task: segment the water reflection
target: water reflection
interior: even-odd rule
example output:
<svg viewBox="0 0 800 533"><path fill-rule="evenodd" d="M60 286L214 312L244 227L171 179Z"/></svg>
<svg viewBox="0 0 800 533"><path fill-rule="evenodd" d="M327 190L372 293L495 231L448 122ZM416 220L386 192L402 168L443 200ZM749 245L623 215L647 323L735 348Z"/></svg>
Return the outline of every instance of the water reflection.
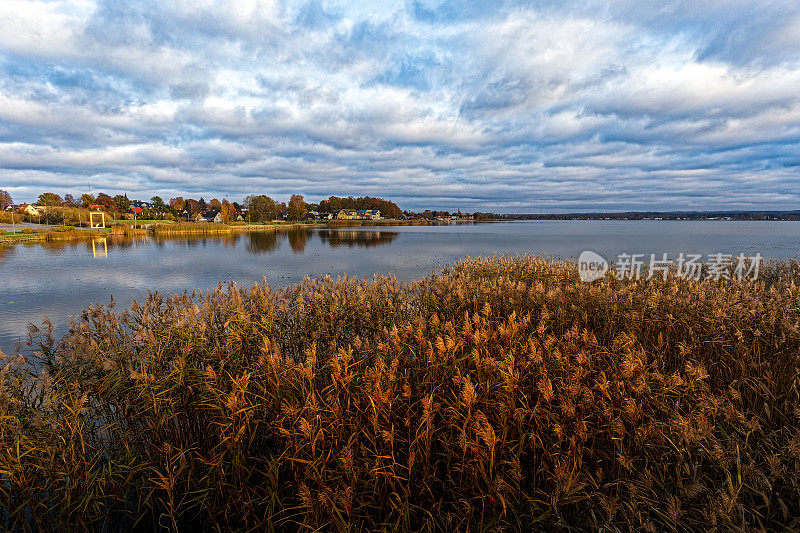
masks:
<svg viewBox="0 0 800 533"><path fill-rule="evenodd" d="M246 243L246 250L252 255L266 254L274 252L278 248L279 243L276 231L268 231L264 232L252 232L247 235L248 239Z"/></svg>
<svg viewBox="0 0 800 533"><path fill-rule="evenodd" d="M386 231L328 230L320 230L319 235L322 242L332 247L346 246L351 247L372 247L386 245L390 244L399 234L398 232Z"/></svg>
<svg viewBox="0 0 800 533"><path fill-rule="evenodd" d="M370 247L388 245L400 234L396 232L379 230L372 231L350 230L321 230L306 228L293 228L286 230L277 230L261 232L251 232L246 235L246 247L248 252L255 255L260 254L272 253L278 249L282 241L287 240L292 251L297 254L303 253L310 242L314 242L318 238L321 243L333 248L341 246L356 247Z"/></svg>
<svg viewBox="0 0 800 533"><path fill-rule="evenodd" d="M16 245L0 245L0 264L6 259L14 254L16 250Z"/></svg>
<svg viewBox="0 0 800 533"><path fill-rule="evenodd" d="M140 236L136 237L112 236L76 241L44 241L25 245L39 247L49 254L60 255L70 251L84 249L95 259L107 258L115 252L122 252L144 246L162 249L168 246L184 246L192 248L221 247L235 249L240 240L244 241L246 251L252 255L270 254L277 251L283 241L288 241L291 250L296 254L303 254L310 243L317 242L328 247L335 248L343 246L350 247L371 247L388 245L398 236L399 232L380 230L324 230L309 228L292 228L288 229L274 229L230 235L165 237ZM7 255L14 253L15 246L0 246L0 262Z"/></svg>
<svg viewBox="0 0 800 533"><path fill-rule="evenodd" d="M297 228L288 230L287 235L291 248L294 253L303 253L307 244L311 230L300 228Z"/></svg>
<svg viewBox="0 0 800 533"><path fill-rule="evenodd" d="M194 246L207 247L209 244L213 246L220 244L225 248L230 248L235 249L237 244L242 237L238 234L220 235L209 236L205 235L199 236L195 235L181 236L168 236L160 235L155 237L147 236L135 239L142 239L148 243L153 243L159 248L163 248L169 245L178 244L188 246Z"/></svg>
<svg viewBox="0 0 800 533"><path fill-rule="evenodd" d="M92 249L92 253L94 258L108 258L108 251L107 240L105 237L98 239L92 239L91 243Z"/></svg>

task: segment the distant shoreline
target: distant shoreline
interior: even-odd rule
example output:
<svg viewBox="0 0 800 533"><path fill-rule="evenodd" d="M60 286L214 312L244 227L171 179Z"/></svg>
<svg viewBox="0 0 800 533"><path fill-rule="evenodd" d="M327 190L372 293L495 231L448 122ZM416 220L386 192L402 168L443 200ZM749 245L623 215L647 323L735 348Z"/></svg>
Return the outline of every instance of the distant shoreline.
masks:
<svg viewBox="0 0 800 533"><path fill-rule="evenodd" d="M496 220L637 220L713 220L736 221L800 221L800 210L780 211L678 211L660 212L634 211L610 213L587 212L581 213L531 214L506 214L496 215Z"/></svg>

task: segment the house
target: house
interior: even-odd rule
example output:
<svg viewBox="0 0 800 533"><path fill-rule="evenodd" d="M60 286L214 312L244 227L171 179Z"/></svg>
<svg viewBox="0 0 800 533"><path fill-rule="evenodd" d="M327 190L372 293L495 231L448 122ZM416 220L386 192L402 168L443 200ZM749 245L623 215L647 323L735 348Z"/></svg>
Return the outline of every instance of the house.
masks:
<svg viewBox="0 0 800 533"><path fill-rule="evenodd" d="M381 214L379 210L359 210L358 213L360 218L368 220L377 220L381 218Z"/></svg>
<svg viewBox="0 0 800 533"><path fill-rule="evenodd" d="M200 218L196 218L196 222L206 222L223 223L223 218L220 211L216 210L212 210L197 216Z"/></svg>
<svg viewBox="0 0 800 533"><path fill-rule="evenodd" d="M360 216L357 210L349 209L343 209L338 211L335 217L338 220L356 220L360 218Z"/></svg>
<svg viewBox="0 0 800 533"><path fill-rule="evenodd" d="M149 202L142 201L136 200L132 200L131 199L130 204L132 208L145 209L152 209L152 204Z"/></svg>
<svg viewBox="0 0 800 533"><path fill-rule="evenodd" d="M25 214L32 216L40 216L45 210L43 209L39 210L39 206L35 206L30 204L21 204L18 206L18 210Z"/></svg>
<svg viewBox="0 0 800 533"><path fill-rule="evenodd" d="M337 212L335 218L341 220L377 220L381 218L381 214L379 210L364 210L342 209Z"/></svg>

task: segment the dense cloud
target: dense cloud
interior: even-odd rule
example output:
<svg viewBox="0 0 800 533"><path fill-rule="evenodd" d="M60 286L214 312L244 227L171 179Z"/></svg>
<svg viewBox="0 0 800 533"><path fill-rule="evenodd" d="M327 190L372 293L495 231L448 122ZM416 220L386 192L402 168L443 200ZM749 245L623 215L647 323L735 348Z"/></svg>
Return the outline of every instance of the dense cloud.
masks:
<svg viewBox="0 0 800 533"><path fill-rule="evenodd" d="M510 212L635 209L800 208L800 6L797 2L645 1L550 3L464 1L426 2L371 2L355 8L348 2L283 3L277 0L47 1L4 0L0 5L0 188L8 189L17 200L31 200L44 189L77 194L90 188L137 197L190 195L237 198L260 192L283 199L296 192L316 201L331 194L384 196L407 208L440 208Z"/></svg>

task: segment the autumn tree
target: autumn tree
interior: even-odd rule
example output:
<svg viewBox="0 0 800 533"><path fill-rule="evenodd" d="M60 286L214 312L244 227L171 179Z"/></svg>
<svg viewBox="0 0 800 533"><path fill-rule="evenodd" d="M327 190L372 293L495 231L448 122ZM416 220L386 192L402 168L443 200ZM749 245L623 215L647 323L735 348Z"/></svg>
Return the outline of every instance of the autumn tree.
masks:
<svg viewBox="0 0 800 533"><path fill-rule="evenodd" d="M220 207L220 212L223 218L223 222L226 224L230 224L232 222L236 219L237 213L235 207L226 200L223 200Z"/></svg>
<svg viewBox="0 0 800 533"><path fill-rule="evenodd" d="M121 195L117 195L113 198L114 202L114 205L117 211L121 213L126 212L130 210L130 200L125 196Z"/></svg>
<svg viewBox="0 0 800 533"><path fill-rule="evenodd" d="M158 196L153 196L151 199L151 203L154 210L158 212L162 211L165 207L165 204L162 198Z"/></svg>
<svg viewBox="0 0 800 533"><path fill-rule="evenodd" d="M301 220L306 217L307 210L306 205L304 199L302 195L292 195L290 199L289 205L287 209L287 217L291 220Z"/></svg>
<svg viewBox="0 0 800 533"><path fill-rule="evenodd" d="M62 198L57 194L51 192L47 192L39 195L37 204L45 206L57 206L62 204Z"/></svg>
<svg viewBox="0 0 800 533"><path fill-rule="evenodd" d="M81 197L81 203L82 207L87 208L89 208L90 205L94 205L96 201L94 196L90 194L86 193L88 194L83 194Z"/></svg>
<svg viewBox="0 0 800 533"><path fill-rule="evenodd" d="M102 206L103 210L108 211L113 211L115 207L114 199L110 196L104 193L99 193L96 199L96 203Z"/></svg>
<svg viewBox="0 0 800 533"><path fill-rule="evenodd" d="M276 203L272 198L264 195L258 195L256 196L249 196L244 199L244 203L249 212L250 220L255 222L262 221L268 221L276 219L283 209L281 205Z"/></svg>
<svg viewBox="0 0 800 533"><path fill-rule="evenodd" d="M192 199L185 199L185 208L193 215L199 214L204 211L204 204L202 207L199 201Z"/></svg>
<svg viewBox="0 0 800 533"><path fill-rule="evenodd" d="M319 211L323 213L335 213L341 209L370 210L379 210L384 218L398 218L402 215L402 211L395 203L381 198L367 197L361 197L355 198L351 196L344 198L340 198L335 196L331 196L326 200L321 201L319 205Z"/></svg>
<svg viewBox="0 0 800 533"><path fill-rule="evenodd" d="M330 196L327 200L323 200L320 202L319 209L320 212L331 213L335 213L342 209L342 199L338 197L334 196Z"/></svg>
<svg viewBox="0 0 800 533"><path fill-rule="evenodd" d="M0 210L4 210L13 203L11 195L5 190L0 190Z"/></svg>
<svg viewBox="0 0 800 533"><path fill-rule="evenodd" d="M221 210L222 204L219 199L213 198L215 199L210 200L209 205L211 209L217 210Z"/></svg>
<svg viewBox="0 0 800 533"><path fill-rule="evenodd" d="M186 206L185 201L182 197L176 197L178 198L174 198L170 199L170 206L174 208L175 210L179 212L184 210Z"/></svg>

